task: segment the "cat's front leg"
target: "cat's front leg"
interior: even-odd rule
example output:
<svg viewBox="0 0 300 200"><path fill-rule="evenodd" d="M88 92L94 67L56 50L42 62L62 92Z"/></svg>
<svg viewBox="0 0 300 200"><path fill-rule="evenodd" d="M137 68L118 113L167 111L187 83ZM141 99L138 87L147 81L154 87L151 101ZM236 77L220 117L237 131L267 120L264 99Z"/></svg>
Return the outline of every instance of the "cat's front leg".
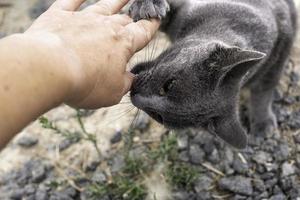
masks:
<svg viewBox="0 0 300 200"><path fill-rule="evenodd" d="M170 9L169 2L168 4L167 0L135 0L132 4L129 10L129 12L130 16L135 20L133 21L137 21L141 19L146 19L155 18L162 19L166 17Z"/></svg>
<svg viewBox="0 0 300 200"><path fill-rule="evenodd" d="M261 88L251 89L251 106L250 111L251 127L251 134L258 136L265 137L277 129L277 120L275 115L272 110L273 96L274 89L261 90Z"/></svg>

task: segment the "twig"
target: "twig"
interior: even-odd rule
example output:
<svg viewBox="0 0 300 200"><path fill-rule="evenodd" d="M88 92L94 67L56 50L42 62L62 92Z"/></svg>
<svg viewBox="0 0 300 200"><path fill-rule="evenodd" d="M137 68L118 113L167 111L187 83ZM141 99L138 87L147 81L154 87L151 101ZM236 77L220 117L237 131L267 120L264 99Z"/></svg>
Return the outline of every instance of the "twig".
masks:
<svg viewBox="0 0 300 200"><path fill-rule="evenodd" d="M238 153L238 155L241 160L244 164L247 164L247 161L244 156L240 153Z"/></svg>
<svg viewBox="0 0 300 200"><path fill-rule="evenodd" d="M215 199L226 199L232 196L231 194L227 194L225 195L213 195L211 196Z"/></svg>
<svg viewBox="0 0 300 200"><path fill-rule="evenodd" d="M223 177L226 175L222 172L211 166L210 164L206 163L202 163L201 165L207 169Z"/></svg>
<svg viewBox="0 0 300 200"><path fill-rule="evenodd" d="M102 154L98 146L97 139L95 134L92 134L88 133L82 120L81 113L80 115L80 110L76 110L77 114L76 112L76 117L82 131L86 137L85 139L84 137L84 139L93 143L93 145L97 152L99 157L103 156L102 155Z"/></svg>

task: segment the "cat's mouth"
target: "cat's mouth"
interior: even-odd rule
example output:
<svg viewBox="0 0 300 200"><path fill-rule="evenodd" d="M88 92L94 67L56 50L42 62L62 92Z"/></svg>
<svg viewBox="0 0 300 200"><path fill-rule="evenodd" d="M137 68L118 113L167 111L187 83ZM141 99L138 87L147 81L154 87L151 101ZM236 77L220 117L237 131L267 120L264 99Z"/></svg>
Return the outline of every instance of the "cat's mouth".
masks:
<svg viewBox="0 0 300 200"><path fill-rule="evenodd" d="M154 111L145 111L147 114L158 122L162 124L163 124L164 121L162 116L156 112Z"/></svg>

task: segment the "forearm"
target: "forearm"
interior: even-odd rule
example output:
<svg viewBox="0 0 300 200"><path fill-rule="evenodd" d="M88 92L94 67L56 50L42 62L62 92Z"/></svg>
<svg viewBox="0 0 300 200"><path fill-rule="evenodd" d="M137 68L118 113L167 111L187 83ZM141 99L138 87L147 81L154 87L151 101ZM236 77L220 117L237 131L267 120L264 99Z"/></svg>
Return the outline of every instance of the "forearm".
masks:
<svg viewBox="0 0 300 200"><path fill-rule="evenodd" d="M2 148L7 142L10 139L24 127L43 113L62 103L72 88L68 78L67 79L68 73L65 66L67 63L63 60L63 56L54 54L59 54L59 51L55 51L54 49L48 49L47 45L43 46L34 42L27 38L25 38L21 35L16 35L0 40L0 78L1 82L0 89L0 97L1 101L0 106L0 136L1 134L0 148Z"/></svg>

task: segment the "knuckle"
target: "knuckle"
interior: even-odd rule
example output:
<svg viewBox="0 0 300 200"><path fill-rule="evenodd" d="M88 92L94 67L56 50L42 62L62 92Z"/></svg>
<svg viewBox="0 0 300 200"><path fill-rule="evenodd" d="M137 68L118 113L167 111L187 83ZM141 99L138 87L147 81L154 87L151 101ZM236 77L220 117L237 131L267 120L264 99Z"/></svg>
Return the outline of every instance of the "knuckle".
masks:
<svg viewBox="0 0 300 200"><path fill-rule="evenodd" d="M139 26L140 29L145 38L149 41L151 40L151 33L149 29L148 28L145 23L140 23Z"/></svg>
<svg viewBox="0 0 300 200"><path fill-rule="evenodd" d="M108 15L111 15L111 5L109 3L105 2L101 2L97 4L94 5L99 9L104 12Z"/></svg>

